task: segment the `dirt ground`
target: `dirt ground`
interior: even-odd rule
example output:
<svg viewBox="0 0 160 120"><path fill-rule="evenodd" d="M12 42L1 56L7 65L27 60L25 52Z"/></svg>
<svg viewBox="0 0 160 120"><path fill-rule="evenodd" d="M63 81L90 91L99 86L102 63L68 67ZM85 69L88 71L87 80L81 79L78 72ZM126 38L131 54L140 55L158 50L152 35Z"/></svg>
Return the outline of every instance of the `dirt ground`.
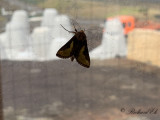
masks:
<svg viewBox="0 0 160 120"><path fill-rule="evenodd" d="M125 59L115 59L100 61L96 60L96 61L91 60L91 67L88 69L81 66L77 62L72 62L68 59L66 60L58 60L45 62L23 61L24 62L16 61L1 61L2 73L1 71L3 90L3 101L5 120L76 120L145 120L159 120L160 116L160 108L159 110L160 102L160 68ZM90 21L78 21L82 27L84 26L88 29L93 29L86 31L89 51L91 50L101 43L103 29L99 27L99 23L94 26L90 25ZM133 109L145 111L149 109L155 109L152 111L158 110L157 114L152 113L144 114L129 114L129 111ZM34 118L40 117L45 119L18 119L17 116L24 116ZM40 24L31 25L31 29ZM139 118L132 119L132 118L137 117Z"/></svg>
<svg viewBox="0 0 160 120"><path fill-rule="evenodd" d="M156 67L129 60L123 59L116 59L100 61L91 61L91 67L88 69L81 66L77 62L72 62L68 59L69 60L63 60L43 62L30 62L2 61L1 65L2 67L3 96L4 109L11 108L13 109L13 113L9 114L12 119L13 120L13 116L20 115L30 116L34 117L39 116L44 117L48 117L54 120L123 120L132 120L127 117L142 117L144 116L153 120L159 120L160 116L160 110L155 114L151 113L145 114L128 114L129 111L134 108L135 110L141 109L145 111L152 108L159 109L160 103L160 69Z"/></svg>

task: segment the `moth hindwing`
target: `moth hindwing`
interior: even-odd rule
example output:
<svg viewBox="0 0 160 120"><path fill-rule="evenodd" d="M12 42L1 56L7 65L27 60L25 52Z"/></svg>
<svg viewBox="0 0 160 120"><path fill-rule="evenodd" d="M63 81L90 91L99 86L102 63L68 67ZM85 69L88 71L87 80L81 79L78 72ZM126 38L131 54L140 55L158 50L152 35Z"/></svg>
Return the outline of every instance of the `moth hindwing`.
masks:
<svg viewBox="0 0 160 120"><path fill-rule="evenodd" d="M87 41L86 36L83 30L79 31L78 32L75 28L75 32L73 31L69 31L67 30L62 26L64 29L70 33L74 33L75 35L63 46L59 49L56 55L61 58L71 58L71 61L75 60L73 59L76 58L76 61L81 65L88 68L90 67L90 59L87 45Z"/></svg>

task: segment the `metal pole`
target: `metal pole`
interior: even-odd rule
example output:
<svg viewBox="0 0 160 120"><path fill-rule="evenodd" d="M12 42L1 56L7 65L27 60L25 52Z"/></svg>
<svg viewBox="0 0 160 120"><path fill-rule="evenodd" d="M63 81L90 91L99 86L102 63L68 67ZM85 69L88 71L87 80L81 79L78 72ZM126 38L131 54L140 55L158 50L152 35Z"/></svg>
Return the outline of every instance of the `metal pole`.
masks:
<svg viewBox="0 0 160 120"><path fill-rule="evenodd" d="M0 59L0 120L3 120L3 100L2 97L3 99L2 94L2 83L1 70L1 57Z"/></svg>

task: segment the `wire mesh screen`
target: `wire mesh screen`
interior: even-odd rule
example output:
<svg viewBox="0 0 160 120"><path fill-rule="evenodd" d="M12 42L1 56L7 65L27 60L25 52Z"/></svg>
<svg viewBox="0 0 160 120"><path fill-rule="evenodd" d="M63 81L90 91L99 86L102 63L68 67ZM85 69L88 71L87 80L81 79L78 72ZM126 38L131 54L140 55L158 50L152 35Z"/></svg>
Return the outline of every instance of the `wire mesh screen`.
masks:
<svg viewBox="0 0 160 120"><path fill-rule="evenodd" d="M0 41L0 48L1 84L2 90L0 91L3 105L3 119L6 120L92 120L159 120L160 115L159 111L160 89L159 85L160 75L159 39L160 35L159 5L160 1L140 0L141 1L127 0L63 0L5 0L0 3L1 10L0 23L1 28ZM80 65L76 60L72 61L70 59L61 59L56 56L57 51L71 39L75 34L67 32L72 31L77 32L83 30L87 37L87 42L91 63L89 68Z"/></svg>

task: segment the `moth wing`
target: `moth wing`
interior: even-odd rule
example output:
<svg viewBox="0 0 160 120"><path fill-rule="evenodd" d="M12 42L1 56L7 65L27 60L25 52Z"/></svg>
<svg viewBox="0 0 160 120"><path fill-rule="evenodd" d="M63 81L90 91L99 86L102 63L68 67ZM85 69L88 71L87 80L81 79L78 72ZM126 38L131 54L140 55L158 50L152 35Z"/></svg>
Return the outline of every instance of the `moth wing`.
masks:
<svg viewBox="0 0 160 120"><path fill-rule="evenodd" d="M87 41L85 39L84 44L82 44L79 50L79 53L75 56L78 63L83 66L89 68L90 66L90 59L87 45Z"/></svg>
<svg viewBox="0 0 160 120"><path fill-rule="evenodd" d="M74 41L76 38L76 36L73 36L66 44L59 49L56 55L57 56L61 58L68 58L72 56L73 55Z"/></svg>

